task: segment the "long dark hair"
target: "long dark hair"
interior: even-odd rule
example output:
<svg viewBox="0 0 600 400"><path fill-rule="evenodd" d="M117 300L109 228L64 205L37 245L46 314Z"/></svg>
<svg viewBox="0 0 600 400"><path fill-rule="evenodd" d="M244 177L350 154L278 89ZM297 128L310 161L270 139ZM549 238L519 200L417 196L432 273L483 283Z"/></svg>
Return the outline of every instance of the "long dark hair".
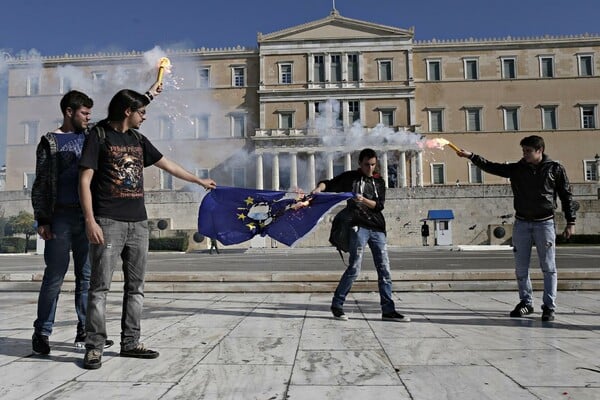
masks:
<svg viewBox="0 0 600 400"><path fill-rule="evenodd" d="M146 96L130 89L123 89L116 93L111 100L108 107L108 113L107 120L116 122L123 121L126 117L125 112L128 108L135 111L148 105L150 101Z"/></svg>

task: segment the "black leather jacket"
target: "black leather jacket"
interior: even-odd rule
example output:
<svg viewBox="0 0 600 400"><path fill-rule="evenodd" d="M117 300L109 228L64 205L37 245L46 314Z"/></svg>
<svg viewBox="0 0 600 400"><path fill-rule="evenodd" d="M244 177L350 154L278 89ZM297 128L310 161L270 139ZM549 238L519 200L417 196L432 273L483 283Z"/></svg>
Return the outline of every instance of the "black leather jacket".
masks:
<svg viewBox="0 0 600 400"><path fill-rule="evenodd" d="M50 224L52 219L56 203L58 178L57 167L57 144L55 136L50 132L41 137L36 152L36 176L32 188L31 197L34 214L34 218L37 222L39 226Z"/></svg>
<svg viewBox="0 0 600 400"><path fill-rule="evenodd" d="M576 216L571 189L565 169L560 163L553 161L545 154L538 165L529 164L522 159L515 163L499 163L491 162L478 155L473 154L470 159L474 164L486 172L510 179L514 197L514 207L517 219L529 221L541 221L550 219L554 217L554 212L557 207L556 196L560 198L563 212L567 223L575 223Z"/></svg>
<svg viewBox="0 0 600 400"><path fill-rule="evenodd" d="M365 198L376 201L376 206L372 209L363 204L359 204L352 199L347 200L347 207L352 211L353 217L353 224L376 231L386 232L386 223L382 211L384 207L386 190L383 178L376 176L371 178L367 177L359 170L353 170L342 173L330 180L326 180L319 182L325 184L325 192L348 192L361 193Z"/></svg>

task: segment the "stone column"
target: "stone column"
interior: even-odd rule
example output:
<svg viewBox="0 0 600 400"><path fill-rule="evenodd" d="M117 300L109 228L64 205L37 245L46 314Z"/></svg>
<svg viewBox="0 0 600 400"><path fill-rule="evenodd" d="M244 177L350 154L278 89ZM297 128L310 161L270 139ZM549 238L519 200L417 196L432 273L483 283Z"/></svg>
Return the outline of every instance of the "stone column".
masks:
<svg viewBox="0 0 600 400"><path fill-rule="evenodd" d="M272 189L275 190L279 190L280 183L279 180L279 153L275 153L273 154L272 167Z"/></svg>
<svg viewBox="0 0 600 400"><path fill-rule="evenodd" d="M263 154L261 153L256 153L256 188L260 190L264 189L263 170Z"/></svg>
<svg viewBox="0 0 600 400"><path fill-rule="evenodd" d="M423 161L422 152L418 150L417 155L417 166L416 164L417 170L417 182L419 187L423 187Z"/></svg>
<svg viewBox="0 0 600 400"><path fill-rule="evenodd" d="M333 177L333 155L329 153L327 155L327 179L332 179Z"/></svg>
<svg viewBox="0 0 600 400"><path fill-rule="evenodd" d="M386 151L381 152L380 168L381 166L381 175L384 180L386 189L388 186L388 155Z"/></svg>
<svg viewBox="0 0 600 400"><path fill-rule="evenodd" d="M292 189L293 190L297 188L298 188L298 182L297 161L297 155L295 152L291 153L290 154L290 185Z"/></svg>
<svg viewBox="0 0 600 400"><path fill-rule="evenodd" d="M308 184L309 190L312 190L316 185L316 180L315 159L315 155L313 152L309 153L308 154L308 174L307 176L308 180Z"/></svg>
<svg viewBox="0 0 600 400"><path fill-rule="evenodd" d="M600 182L600 158L598 154L596 154L595 158L596 176L597 181Z"/></svg>
<svg viewBox="0 0 600 400"><path fill-rule="evenodd" d="M399 186L400 187L406 187L407 185L406 163L406 153L403 151L401 151L400 154L398 166L397 173L398 174L397 179Z"/></svg>
<svg viewBox="0 0 600 400"><path fill-rule="evenodd" d="M351 160L351 153L346 153L345 158L344 170L345 169L347 171L351 169L352 169Z"/></svg>

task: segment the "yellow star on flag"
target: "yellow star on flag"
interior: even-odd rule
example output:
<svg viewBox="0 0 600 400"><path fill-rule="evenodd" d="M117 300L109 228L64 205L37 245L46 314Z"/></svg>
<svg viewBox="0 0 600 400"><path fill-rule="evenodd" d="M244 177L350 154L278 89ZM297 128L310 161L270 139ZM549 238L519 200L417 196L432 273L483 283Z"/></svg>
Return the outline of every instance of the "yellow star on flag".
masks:
<svg viewBox="0 0 600 400"><path fill-rule="evenodd" d="M245 201L246 204L249 205L253 204L254 200L253 198L249 196Z"/></svg>
<svg viewBox="0 0 600 400"><path fill-rule="evenodd" d="M237 214L237 218L243 221L244 219L245 221L246 215L242 214Z"/></svg>

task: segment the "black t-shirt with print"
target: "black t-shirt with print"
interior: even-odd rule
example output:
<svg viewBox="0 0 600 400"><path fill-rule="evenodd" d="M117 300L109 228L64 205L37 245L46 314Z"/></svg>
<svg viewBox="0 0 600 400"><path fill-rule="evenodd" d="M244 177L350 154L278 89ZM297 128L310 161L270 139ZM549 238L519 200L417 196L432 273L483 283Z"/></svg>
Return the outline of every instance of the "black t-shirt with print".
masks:
<svg viewBox="0 0 600 400"><path fill-rule="evenodd" d="M158 151L146 137L141 134L139 139L132 131L122 133L112 130L109 125L104 125L105 135L104 143L101 144L97 133L93 130L86 139L79 164L81 168L89 168L95 170L91 185L94 216L99 217L105 217L120 221L135 222L146 220L147 216L144 202L143 177L143 168L154 164L162 158L162 154Z"/></svg>

